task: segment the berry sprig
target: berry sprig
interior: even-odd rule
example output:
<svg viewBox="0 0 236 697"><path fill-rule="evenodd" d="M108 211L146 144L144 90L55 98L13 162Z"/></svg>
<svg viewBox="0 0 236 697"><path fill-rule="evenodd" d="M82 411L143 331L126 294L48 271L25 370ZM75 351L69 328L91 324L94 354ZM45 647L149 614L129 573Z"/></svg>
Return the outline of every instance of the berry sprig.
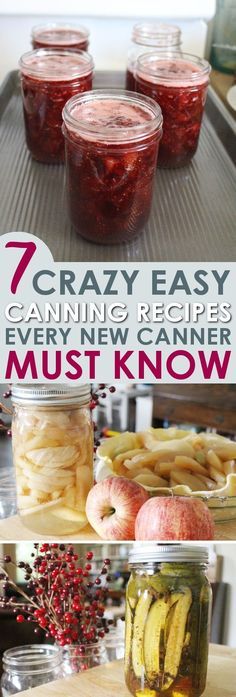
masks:
<svg viewBox="0 0 236 697"><path fill-rule="evenodd" d="M71 544L67 545L54 543L35 543L32 555L32 563L21 561L17 564L13 562L10 556L6 555L2 561L6 566L13 564L17 567L24 570L27 583L27 593L22 590L11 578L5 568L0 567L0 577L4 593L12 591L13 595L8 598L4 595L0 597L0 606L12 608L18 623L31 622L35 624L34 633L38 634L41 629L45 630L46 638L51 637L62 647L76 643L82 656L85 651L86 646L96 643L109 632L108 621L104 618L105 602L109 594L108 584L110 580L109 573L110 559L104 559L101 570L94 580L92 569L93 552L89 551L86 555L85 561L80 559ZM16 593L20 595L23 602L16 597ZM105 584L101 583L105 577Z"/></svg>
<svg viewBox="0 0 236 697"><path fill-rule="evenodd" d="M100 383L97 387L92 393L91 395L90 408L92 412L98 405L100 399L106 399L108 392L112 393L111 394L115 393L116 389L113 385L109 386L104 383L104 384ZM99 434L98 433L97 425L93 420L94 436L94 452L96 453L97 448L100 444Z"/></svg>
<svg viewBox="0 0 236 697"><path fill-rule="evenodd" d="M99 401L100 398L104 400L107 396L107 392L114 393L117 389L113 386L108 386L105 384L99 384L97 388L91 393L91 397L90 408L91 410L95 409L98 405Z"/></svg>

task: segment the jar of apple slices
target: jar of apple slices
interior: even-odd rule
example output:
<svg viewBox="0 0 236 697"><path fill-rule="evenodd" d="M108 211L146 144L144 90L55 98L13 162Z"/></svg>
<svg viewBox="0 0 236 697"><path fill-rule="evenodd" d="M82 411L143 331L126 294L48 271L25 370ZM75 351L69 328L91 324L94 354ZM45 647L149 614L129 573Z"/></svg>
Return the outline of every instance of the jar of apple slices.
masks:
<svg viewBox="0 0 236 697"><path fill-rule="evenodd" d="M211 602L211 589L206 574L208 555L207 549L198 546L182 545L152 545L137 545L130 554L131 575L127 586L126 615L125 678L130 692L137 697L199 697L205 690L208 657L209 625Z"/></svg>
<svg viewBox="0 0 236 697"><path fill-rule="evenodd" d="M54 386L48 385L17 385L12 387L12 399L14 411L12 427L12 436L13 456L16 474L18 510L24 524L32 530L40 534L63 535L75 533L87 525L85 506L88 493L93 484L93 431L90 407L90 385L86 384L74 387L63 384Z"/></svg>

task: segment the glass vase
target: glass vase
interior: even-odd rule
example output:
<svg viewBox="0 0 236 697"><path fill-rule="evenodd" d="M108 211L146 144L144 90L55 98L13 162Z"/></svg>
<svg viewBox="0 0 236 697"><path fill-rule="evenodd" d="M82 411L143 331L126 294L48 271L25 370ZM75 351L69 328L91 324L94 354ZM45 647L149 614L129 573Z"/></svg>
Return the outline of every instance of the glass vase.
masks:
<svg viewBox="0 0 236 697"><path fill-rule="evenodd" d="M91 668L97 667L108 662L108 657L104 641L93 644L84 646L78 645L70 645L63 648L63 676L70 675L74 673L78 673Z"/></svg>

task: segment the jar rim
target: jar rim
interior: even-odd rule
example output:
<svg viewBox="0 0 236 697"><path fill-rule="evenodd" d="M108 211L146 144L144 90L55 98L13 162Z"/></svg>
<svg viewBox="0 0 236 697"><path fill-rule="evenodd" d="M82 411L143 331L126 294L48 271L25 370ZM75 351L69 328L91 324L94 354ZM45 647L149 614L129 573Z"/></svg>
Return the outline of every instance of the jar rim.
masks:
<svg viewBox="0 0 236 697"><path fill-rule="evenodd" d="M154 23L145 22L141 23L138 23L134 25L132 33L132 40L137 44L150 46L161 45L166 46L166 44L173 46L179 46L181 43L180 39L181 37L181 29L176 25L169 24L165 23Z"/></svg>
<svg viewBox="0 0 236 697"><path fill-rule="evenodd" d="M145 135L149 135L162 127L163 120L160 106L152 99L139 93L124 90L112 89L104 90L100 89L85 92L74 96L67 101L62 112L63 119L65 126L79 134L85 136L88 134L98 140L113 143L136 141L143 138ZM73 116L73 109L80 104L92 102L96 100L114 100L131 103L135 106L143 108L146 112L149 111L152 116L149 120L130 126L119 125L115 128L110 126L100 126L85 120L77 119Z"/></svg>
<svg viewBox="0 0 236 697"><path fill-rule="evenodd" d="M85 76L91 73L94 68L94 64L92 56L87 51L73 51L68 49L58 48L40 48L24 53L19 60L19 67L22 74L33 77L47 79L51 81L56 81L61 80L65 81ZM54 63L54 68L51 58L56 59ZM70 60L63 60L67 58Z"/></svg>
<svg viewBox="0 0 236 697"><path fill-rule="evenodd" d="M59 32L65 30L69 32L71 31L74 35L79 34L81 35L81 42L89 37L90 32L87 28L82 25L77 25L72 23L62 22L49 22L33 26L31 32L31 37L35 38L39 37L42 32L49 32L53 30L57 31L58 30ZM52 41L44 39L45 43L47 42L49 45L54 42L52 38ZM71 41L66 41L66 46L69 43L75 43L74 39L71 39ZM63 48L64 43L61 43Z"/></svg>
<svg viewBox="0 0 236 697"><path fill-rule="evenodd" d="M50 672L62 662L62 652L60 647L56 645L44 644L36 644L34 645L24 645L5 650L3 657L3 664L6 668L20 672L25 674L33 672L35 673Z"/></svg>
<svg viewBox="0 0 236 697"><path fill-rule="evenodd" d="M80 657L86 656L89 651L92 650L104 650L106 647L105 641L104 639L100 639L98 640L100 641L89 644L85 645L86 644L72 644L64 646L62 650L63 654L66 655L67 653L71 653L76 652L79 648L83 647L84 651L83 654L79 654L79 658Z"/></svg>
<svg viewBox="0 0 236 697"><path fill-rule="evenodd" d="M148 544L144 546L137 543L131 549L129 553L129 562L130 566L141 563L146 564L154 562L165 563L163 562L178 563L192 563L207 564L209 560L209 555L208 548L197 544L193 545L179 543L162 545L157 543L155 544Z"/></svg>
<svg viewBox="0 0 236 697"><path fill-rule="evenodd" d="M43 406L61 405L62 406L77 404L82 406L88 405L91 398L91 388L90 384L81 384L74 387L66 383L54 385L47 384L12 384L11 392L12 392L12 404Z"/></svg>
<svg viewBox="0 0 236 697"><path fill-rule="evenodd" d="M163 50L142 54L138 57L136 65L136 74L138 77L148 75L153 78L154 82L166 83L171 84L172 82L181 83L181 85L186 85L199 82L206 81L211 71L211 67L208 61L193 54L186 53L172 52ZM164 75L160 68L158 71L158 61L160 64L163 60L173 62L175 61L187 63L191 65L196 66L196 70L191 70L185 75L178 75L174 70L170 70ZM154 68L152 68L152 63L154 64Z"/></svg>

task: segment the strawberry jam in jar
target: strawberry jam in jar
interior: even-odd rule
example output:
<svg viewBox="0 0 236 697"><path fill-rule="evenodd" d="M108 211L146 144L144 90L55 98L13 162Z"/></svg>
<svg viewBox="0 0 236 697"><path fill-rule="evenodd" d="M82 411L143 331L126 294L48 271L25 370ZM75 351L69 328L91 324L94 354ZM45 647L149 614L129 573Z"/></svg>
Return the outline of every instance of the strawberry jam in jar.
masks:
<svg viewBox="0 0 236 697"><path fill-rule="evenodd" d="M136 90L156 100L161 107L163 114L163 136L160 149L158 165L171 168L185 165L190 161L197 149L204 107L207 94L207 88L209 80L210 66L208 62L192 55L175 53L156 53L144 54L138 58L136 69Z"/></svg>
<svg viewBox="0 0 236 697"><path fill-rule="evenodd" d="M33 27L31 36L32 38L32 45L33 49L42 48L56 48L69 49L75 51L79 50L86 51L88 50L89 42L89 32L85 27L68 24L47 23L46 24Z"/></svg>
<svg viewBox="0 0 236 697"><path fill-rule="evenodd" d="M62 122L62 110L68 99L74 95L91 89L93 76L93 60L87 52L74 52L56 49L39 49L24 54L20 60L21 85L26 138L26 142L33 158L40 162L47 163L59 163L64 161L64 141L61 130Z"/></svg>
<svg viewBox="0 0 236 697"><path fill-rule="evenodd" d="M154 101L135 93L113 90L106 91L96 90L72 98L66 105L63 111L68 198L71 221L80 235L90 241L106 244L114 244L128 242L138 235L148 220L151 205L155 172L159 143L162 133L162 116L160 108Z"/></svg>
<svg viewBox="0 0 236 697"><path fill-rule="evenodd" d="M155 50L176 51L180 49L181 43L181 31L178 26L161 23L145 23L136 24L133 28L132 37L132 47L128 54L128 61L126 75L126 89L135 91L135 72L136 62L139 56L147 52L152 52Z"/></svg>
<svg viewBox="0 0 236 697"><path fill-rule="evenodd" d="M152 545L137 545L130 553L131 574L126 591L125 648L125 675L127 687L135 697L200 697L205 690L207 670L211 603L211 588L206 574L208 558L207 548L185 544Z"/></svg>

